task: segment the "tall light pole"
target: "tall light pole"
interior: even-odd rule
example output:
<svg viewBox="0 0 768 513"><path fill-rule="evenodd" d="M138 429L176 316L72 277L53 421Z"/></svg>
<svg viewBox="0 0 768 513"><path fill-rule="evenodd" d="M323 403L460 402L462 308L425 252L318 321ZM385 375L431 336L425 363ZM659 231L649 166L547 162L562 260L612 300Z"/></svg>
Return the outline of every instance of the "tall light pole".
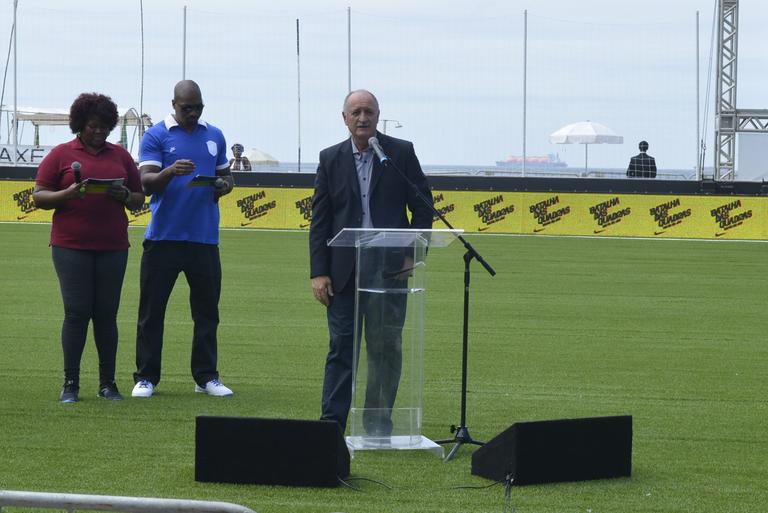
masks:
<svg viewBox="0 0 768 513"><path fill-rule="evenodd" d="M702 180L702 169L700 164L701 158L700 111L700 50L699 52L700 39L699 28L700 30L699 16L699 12L697 9L696 14L695 28L696 28L696 82L696 180Z"/></svg>
<svg viewBox="0 0 768 513"><path fill-rule="evenodd" d="M296 22L296 44L297 66L297 117L298 121L297 130L297 141L298 145L297 150L297 172L301 173L301 91L300 84L301 86L300 71L300 41L299 20L297 17Z"/></svg>
<svg viewBox="0 0 768 513"><path fill-rule="evenodd" d="M347 75L348 83L348 92L352 92L351 79L351 17L351 9L348 5L347 10L347 51L347 57L348 71Z"/></svg>
<svg viewBox="0 0 768 513"><path fill-rule="evenodd" d="M528 38L527 34L528 20L527 8L524 12L524 23L523 60L523 90L522 129L523 133L522 142L522 167L521 176L525 177L526 173L526 168L527 150L526 146L527 134L527 42Z"/></svg>
<svg viewBox="0 0 768 513"><path fill-rule="evenodd" d="M186 80L186 57L187 27L187 7L185 4L183 7L183 24L182 47L182 80Z"/></svg>
<svg viewBox="0 0 768 513"><path fill-rule="evenodd" d="M17 22L17 16L18 0L14 0L13 23L13 58L14 66L13 70L14 84L14 95L13 126L13 141L14 147L12 160L15 167L18 163L18 92L17 69L17 35L18 31Z"/></svg>
<svg viewBox="0 0 768 513"><path fill-rule="evenodd" d="M393 119L385 119L381 120L383 124L383 134L386 135L387 133L387 123L393 123L395 124L395 128L401 128L402 124L397 120Z"/></svg>

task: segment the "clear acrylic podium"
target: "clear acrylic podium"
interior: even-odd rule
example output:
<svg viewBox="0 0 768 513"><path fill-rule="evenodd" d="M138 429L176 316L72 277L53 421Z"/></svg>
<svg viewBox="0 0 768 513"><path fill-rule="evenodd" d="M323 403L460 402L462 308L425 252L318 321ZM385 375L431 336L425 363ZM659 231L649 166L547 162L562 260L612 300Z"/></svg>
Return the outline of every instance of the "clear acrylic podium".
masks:
<svg viewBox="0 0 768 513"><path fill-rule="evenodd" d="M340 231L327 245L356 248L356 283L353 385L347 444L352 453L356 450L389 450L414 449L429 450L442 458L444 448L420 434L422 427L424 350L424 294L426 290L427 248L445 247L451 243L463 230L377 229L347 228Z"/></svg>

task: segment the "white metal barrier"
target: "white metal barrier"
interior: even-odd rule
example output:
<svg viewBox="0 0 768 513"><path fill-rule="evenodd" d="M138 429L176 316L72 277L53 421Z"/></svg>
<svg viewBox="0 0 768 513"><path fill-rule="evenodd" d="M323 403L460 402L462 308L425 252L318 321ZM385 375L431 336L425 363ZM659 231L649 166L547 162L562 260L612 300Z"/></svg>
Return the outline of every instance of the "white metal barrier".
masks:
<svg viewBox="0 0 768 513"><path fill-rule="evenodd" d="M91 495L60 493L51 493L16 491L0 491L0 513L4 507L15 507L65 510L71 512L81 510L133 513L256 513L247 507L230 503L209 501L133 497L98 495Z"/></svg>

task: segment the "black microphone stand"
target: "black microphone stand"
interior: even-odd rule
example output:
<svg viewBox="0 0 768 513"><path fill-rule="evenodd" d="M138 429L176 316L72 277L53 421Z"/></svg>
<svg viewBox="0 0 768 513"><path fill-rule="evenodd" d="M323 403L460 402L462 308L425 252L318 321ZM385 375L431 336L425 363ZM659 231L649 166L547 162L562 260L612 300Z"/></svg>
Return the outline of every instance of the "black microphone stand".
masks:
<svg viewBox="0 0 768 513"><path fill-rule="evenodd" d="M454 457L461 445L465 444L484 445L484 442L477 441L471 437L466 421L467 368L468 356L469 293L470 289L470 263L474 258L484 267L491 276L495 276L495 271L462 235L456 233L456 236L466 249L464 256L464 291L463 316L462 365L461 400L460 411L460 425L451 425L450 432L455 434L453 439L436 440L437 445L455 443L443 461L448 462ZM418 196L449 229L456 230L442 213L434 207L434 203L427 199L413 182L405 173L380 151L380 147L376 148L378 141L375 142L374 148L382 164L393 169L411 186Z"/></svg>

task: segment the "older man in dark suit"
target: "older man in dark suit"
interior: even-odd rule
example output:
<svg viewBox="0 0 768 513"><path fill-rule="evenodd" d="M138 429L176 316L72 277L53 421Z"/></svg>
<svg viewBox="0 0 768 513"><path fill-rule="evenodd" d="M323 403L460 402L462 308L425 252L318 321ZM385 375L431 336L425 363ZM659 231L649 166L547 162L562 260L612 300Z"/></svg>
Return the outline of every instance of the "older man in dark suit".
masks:
<svg viewBox="0 0 768 513"><path fill-rule="evenodd" d="M627 170L627 177L655 178L657 174L655 159L646 153L649 147L648 142L642 140L639 144L640 153L638 155L631 157L630 163Z"/></svg>
<svg viewBox="0 0 768 513"><path fill-rule="evenodd" d="M378 101L370 91L358 90L349 93L345 99L342 117L352 137L321 151L315 182L309 239L310 253L310 277L315 298L326 307L330 341L325 370L321 418L338 422L345 429L351 402L355 316L355 286L354 271L356 263L354 248L327 247L327 241L344 228L432 228L432 210L394 169L385 169L369 146L369 138L376 136L388 157L417 187L424 196L431 199L431 192L411 143L384 135L376 131L379 115ZM360 324L365 324L366 348L368 352L368 375L365 410L382 413L377 418L364 416L365 429L370 435L391 435L392 424L388 414L393 406L399 382L401 359L401 332L405 317L405 294L381 294L387 298L371 299L360 305ZM402 254L388 256L389 264L405 271L412 266L411 256ZM388 312L389 323L385 327L381 322L381 312ZM393 278L406 284L406 272Z"/></svg>

